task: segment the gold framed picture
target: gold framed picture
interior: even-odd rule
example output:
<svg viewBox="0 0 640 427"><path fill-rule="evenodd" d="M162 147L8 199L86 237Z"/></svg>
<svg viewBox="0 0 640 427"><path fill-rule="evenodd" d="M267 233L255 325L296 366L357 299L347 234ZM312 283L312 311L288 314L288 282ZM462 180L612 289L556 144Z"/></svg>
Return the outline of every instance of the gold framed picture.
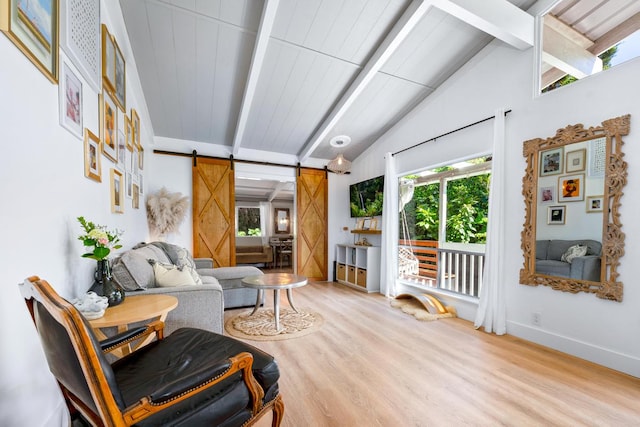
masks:
<svg viewBox="0 0 640 427"><path fill-rule="evenodd" d="M115 62L114 64L115 70L114 93L116 102L122 111L126 113L126 66L123 54L118 45L114 37L111 35L115 50Z"/></svg>
<svg viewBox="0 0 640 427"><path fill-rule="evenodd" d="M85 176L98 182L101 182L101 142L99 138L89 130L85 128L84 131L84 156Z"/></svg>
<svg viewBox="0 0 640 427"><path fill-rule="evenodd" d="M140 146L140 120L137 112L135 109L131 109L131 122L133 134L133 138L132 142L133 146L141 147Z"/></svg>
<svg viewBox="0 0 640 427"><path fill-rule="evenodd" d="M117 106L111 95L108 91L103 91L99 97L100 101L100 136L102 143L102 151L105 156L115 163L117 159Z"/></svg>
<svg viewBox="0 0 640 427"><path fill-rule="evenodd" d="M565 173L570 173L575 172L584 171L586 166L586 149L580 149L572 151L566 153L566 160Z"/></svg>
<svg viewBox="0 0 640 427"><path fill-rule="evenodd" d="M126 115L125 116L126 140L126 147L129 152L133 152L133 138L134 138L131 119Z"/></svg>
<svg viewBox="0 0 640 427"><path fill-rule="evenodd" d="M589 213L603 212L604 204L604 197L603 195L600 195L596 196L589 196L587 197L587 201L586 212Z"/></svg>
<svg viewBox="0 0 640 427"><path fill-rule="evenodd" d="M112 213L124 213L124 189L123 174L118 170L112 167L110 171L111 184L110 188L111 200L111 209Z"/></svg>
<svg viewBox="0 0 640 427"><path fill-rule="evenodd" d="M58 81L59 19L59 0L40 0L39 7L33 8L30 0L0 0L0 29L54 85Z"/></svg>
<svg viewBox="0 0 640 427"><path fill-rule="evenodd" d="M105 24L102 24L102 73L103 83L107 88L107 90L113 93L116 87L116 50L114 40L111 36Z"/></svg>

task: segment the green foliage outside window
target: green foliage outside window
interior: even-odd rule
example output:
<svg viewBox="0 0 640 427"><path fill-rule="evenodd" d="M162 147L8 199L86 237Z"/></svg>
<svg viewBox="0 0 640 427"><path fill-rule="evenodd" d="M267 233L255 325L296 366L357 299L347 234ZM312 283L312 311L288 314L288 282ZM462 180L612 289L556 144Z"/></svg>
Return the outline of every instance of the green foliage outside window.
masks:
<svg viewBox="0 0 640 427"><path fill-rule="evenodd" d="M488 220L488 208L490 181L490 173L476 175L447 181L447 200L446 241L461 243L486 243L486 235ZM413 240L427 240L440 241L439 235L440 223L439 213L440 209L440 183L436 182L431 184L415 186L412 200L405 205L406 228L411 236L404 236L402 230L404 230L402 215L400 227L400 239L409 238ZM441 172L452 168L439 168L436 172Z"/></svg>
<svg viewBox="0 0 640 427"><path fill-rule="evenodd" d="M238 207L237 209L238 215L237 236L261 236L262 234L260 224L260 208L256 208Z"/></svg>

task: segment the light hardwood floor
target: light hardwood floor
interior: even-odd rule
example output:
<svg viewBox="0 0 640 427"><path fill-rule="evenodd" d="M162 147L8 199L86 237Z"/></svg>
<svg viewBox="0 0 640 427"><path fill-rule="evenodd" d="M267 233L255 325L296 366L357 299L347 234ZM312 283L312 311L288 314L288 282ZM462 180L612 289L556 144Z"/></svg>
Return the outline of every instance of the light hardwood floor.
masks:
<svg viewBox="0 0 640 427"><path fill-rule="evenodd" d="M391 306L386 298L378 294L365 294L333 282L318 282L294 290L295 306L312 308L324 317L325 323L319 331L296 339L268 342L246 341L276 356L281 372L280 387L285 403L285 417L282 425L288 427L321 426L551 426L640 426L640 380L559 352L509 336L497 336L474 330L472 323L459 319L443 319L431 322L421 322ZM226 318L244 309L225 311ZM272 306L272 293L267 295L267 308ZM280 306L288 305L284 297Z"/></svg>

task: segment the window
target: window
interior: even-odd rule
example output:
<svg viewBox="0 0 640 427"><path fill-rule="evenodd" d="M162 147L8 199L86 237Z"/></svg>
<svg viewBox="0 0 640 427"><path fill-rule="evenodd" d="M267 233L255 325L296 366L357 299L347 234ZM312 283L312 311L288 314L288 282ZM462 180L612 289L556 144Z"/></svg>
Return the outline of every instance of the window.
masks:
<svg viewBox="0 0 640 427"><path fill-rule="evenodd" d="M620 2L616 4L599 1L589 3L572 0L557 1L543 17L540 21L541 40L539 40L541 65L540 88L543 93L569 84L575 81L615 66L640 55L640 21L634 18L638 8L630 2Z"/></svg>
<svg viewBox="0 0 640 427"><path fill-rule="evenodd" d="M477 297L480 289L486 239L491 168L491 157L482 157L401 177L399 184L399 194L401 202L399 242L399 278L419 285L434 287Z"/></svg>
<svg viewBox="0 0 640 427"><path fill-rule="evenodd" d="M236 206L236 236L263 236L264 222L261 207L256 207Z"/></svg>

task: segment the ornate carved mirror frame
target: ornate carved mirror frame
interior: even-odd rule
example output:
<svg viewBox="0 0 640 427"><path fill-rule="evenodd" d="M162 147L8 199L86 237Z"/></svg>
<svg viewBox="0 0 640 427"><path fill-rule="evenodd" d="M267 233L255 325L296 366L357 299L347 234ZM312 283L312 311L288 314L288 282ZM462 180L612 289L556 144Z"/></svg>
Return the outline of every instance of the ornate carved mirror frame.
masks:
<svg viewBox="0 0 640 427"><path fill-rule="evenodd" d="M624 254L624 235L619 210L621 197L627 181L627 164L624 160L622 136L628 135L630 128L630 114L603 121L602 126L585 129L582 124L572 125L557 130L555 137L544 139L537 138L524 142L523 152L527 162L526 172L523 178L523 194L525 202L525 222L521 237L521 245L524 256L524 265L520 272L520 284L534 286L545 285L557 290L573 293L583 292L594 293L600 298L621 302L623 295L623 284L619 282L617 269ZM606 137L603 207L603 222L600 282L566 278L535 273L536 230L538 195L538 170L540 163L540 154L546 150L563 147L569 144Z"/></svg>

